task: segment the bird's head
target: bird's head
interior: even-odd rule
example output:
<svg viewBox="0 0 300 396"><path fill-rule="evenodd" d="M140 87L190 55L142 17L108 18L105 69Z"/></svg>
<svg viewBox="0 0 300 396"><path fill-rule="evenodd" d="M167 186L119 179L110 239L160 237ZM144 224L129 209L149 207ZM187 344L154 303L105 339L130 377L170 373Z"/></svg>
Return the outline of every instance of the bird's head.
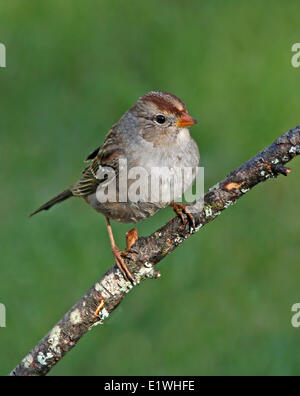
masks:
<svg viewBox="0 0 300 396"><path fill-rule="evenodd" d="M162 91L152 91L138 99L137 103L129 111L135 116L137 120L138 133L142 135L147 141L156 141L161 138L161 139L178 135L182 130L194 125L198 122L189 115L186 106L179 98L172 94Z"/></svg>

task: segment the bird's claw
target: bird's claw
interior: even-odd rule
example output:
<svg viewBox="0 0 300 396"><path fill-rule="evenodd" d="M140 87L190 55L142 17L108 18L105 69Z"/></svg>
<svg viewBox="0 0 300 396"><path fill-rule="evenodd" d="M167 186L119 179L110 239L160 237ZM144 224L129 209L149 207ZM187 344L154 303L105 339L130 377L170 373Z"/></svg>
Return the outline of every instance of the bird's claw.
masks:
<svg viewBox="0 0 300 396"><path fill-rule="evenodd" d="M173 209L176 214L180 217L184 225L188 221L189 221L191 229L191 230L195 230L196 226L194 217L190 210L189 211L188 206L190 205L186 204L173 203L169 205L173 208Z"/></svg>

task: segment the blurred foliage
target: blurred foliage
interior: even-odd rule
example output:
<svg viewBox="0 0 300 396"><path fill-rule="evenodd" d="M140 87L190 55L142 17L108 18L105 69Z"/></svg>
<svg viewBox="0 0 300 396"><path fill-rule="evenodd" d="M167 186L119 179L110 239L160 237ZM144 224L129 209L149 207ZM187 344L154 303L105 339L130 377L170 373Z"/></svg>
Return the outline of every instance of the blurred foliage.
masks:
<svg viewBox="0 0 300 396"><path fill-rule="evenodd" d="M28 214L46 200L74 182L80 174L85 156L102 142L111 125L143 94L152 89L162 89L174 93L185 101L191 113L200 123L191 130L200 147L207 189L286 131L300 123L299 100L300 69L291 67L291 45L300 41L299 21L300 1L199 1L159 0L145 1L13 0L0 3L0 41L7 46L7 69L0 69L0 137L1 183L0 230L1 258L0 301L7 307L7 327L0 329L0 375L6 375L103 273L113 263L104 220L80 200L71 200L30 220ZM256 374L275 375L299 374L300 357L297 351L300 331L291 327L291 305L300 300L299 285L299 187L300 162L295 159L292 174L259 186L207 227L189 240L161 263L162 279L148 282L131 292L104 325L93 330L52 370L51 375L252 375ZM155 230L174 214L167 209L138 226L139 233L144 236ZM113 223L113 227L120 246L124 247L124 234L130 226Z"/></svg>

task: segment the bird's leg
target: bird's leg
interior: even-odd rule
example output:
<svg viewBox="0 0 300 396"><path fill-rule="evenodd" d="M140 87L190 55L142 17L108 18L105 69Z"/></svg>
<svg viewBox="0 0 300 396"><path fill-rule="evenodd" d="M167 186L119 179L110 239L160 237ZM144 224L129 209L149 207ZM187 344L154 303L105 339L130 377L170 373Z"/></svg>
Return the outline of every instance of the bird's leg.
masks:
<svg viewBox="0 0 300 396"><path fill-rule="evenodd" d="M185 224L187 220L186 219L183 215L184 214L186 215L193 229L195 229L195 220L192 214L188 208L189 204L183 204L172 202L174 203L169 204L169 206L173 208L174 212L179 216L184 224Z"/></svg>
<svg viewBox="0 0 300 396"><path fill-rule="evenodd" d="M121 256L121 252L116 245L112 231L111 225L108 217L106 217L106 221L108 232L113 254L117 265L125 278L127 279L133 284L135 283L134 279L127 266L123 260Z"/></svg>

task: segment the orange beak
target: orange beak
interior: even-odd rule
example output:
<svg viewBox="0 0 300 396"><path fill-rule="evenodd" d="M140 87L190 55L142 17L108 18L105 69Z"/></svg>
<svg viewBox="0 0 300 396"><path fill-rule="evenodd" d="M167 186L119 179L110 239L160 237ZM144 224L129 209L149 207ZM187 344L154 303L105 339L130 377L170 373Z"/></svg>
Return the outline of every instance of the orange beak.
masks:
<svg viewBox="0 0 300 396"><path fill-rule="evenodd" d="M178 120L176 124L179 127L189 127L193 125L197 124L197 121L191 117L188 113L183 113L181 117Z"/></svg>

